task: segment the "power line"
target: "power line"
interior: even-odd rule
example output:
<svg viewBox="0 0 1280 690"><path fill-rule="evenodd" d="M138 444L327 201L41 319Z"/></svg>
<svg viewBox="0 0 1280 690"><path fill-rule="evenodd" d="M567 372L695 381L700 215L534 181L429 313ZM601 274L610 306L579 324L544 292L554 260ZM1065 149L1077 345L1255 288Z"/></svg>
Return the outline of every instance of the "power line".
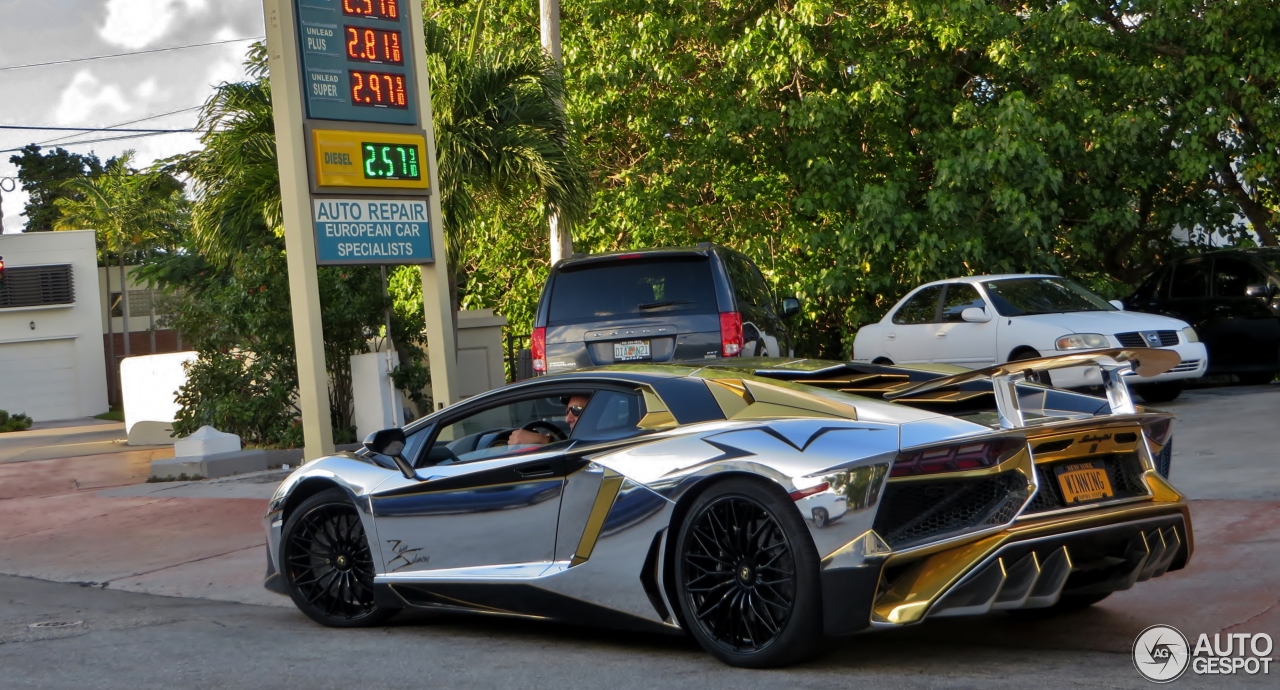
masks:
<svg viewBox="0 0 1280 690"><path fill-rule="evenodd" d="M115 141L148 137L166 134L190 132L195 130L174 130L172 131L159 131L141 134L132 134L115 137L102 138L62 143L58 147L67 147L95 143ZM13 148L11 149L0 150L0 154L22 151L22 148Z"/></svg>
<svg viewBox="0 0 1280 690"><path fill-rule="evenodd" d="M105 131L141 133L139 132L158 133L185 132L195 131L191 129L121 129L113 127L101 128L65 127L43 126L32 126L0 125L0 130L21 130L54 131L96 132Z"/></svg>
<svg viewBox="0 0 1280 690"><path fill-rule="evenodd" d="M164 117L200 109L203 105L195 106L159 114L111 125L102 129L109 130L115 128ZM39 142L35 145L41 146L74 138L80 134L73 134Z"/></svg>
<svg viewBox="0 0 1280 690"><path fill-rule="evenodd" d="M0 71L4 71L72 63L155 53L226 44L238 42L262 40L264 36L233 39L178 46L121 53L86 57L54 61L5 66L0 67Z"/></svg>

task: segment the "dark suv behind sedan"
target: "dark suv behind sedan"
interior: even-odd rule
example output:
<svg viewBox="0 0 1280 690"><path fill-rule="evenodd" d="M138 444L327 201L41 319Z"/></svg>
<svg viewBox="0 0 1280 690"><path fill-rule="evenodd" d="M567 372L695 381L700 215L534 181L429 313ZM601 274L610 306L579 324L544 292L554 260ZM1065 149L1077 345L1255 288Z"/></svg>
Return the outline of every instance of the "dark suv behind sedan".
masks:
<svg viewBox="0 0 1280 690"><path fill-rule="evenodd" d="M788 297L779 308L758 267L740 253L718 245L704 244L691 248L671 248L576 256L557 262L544 286L535 320L531 343L534 375L563 372L582 367L628 362L664 362L740 356L790 356L794 350L784 319L799 310L799 302Z"/></svg>
<svg viewBox="0 0 1280 690"><path fill-rule="evenodd" d="M1163 267L1149 276L1133 294L1124 300L1126 309L1169 315L1190 323L1207 349L1209 361L1207 374L1236 374L1244 384L1268 383L1280 370L1280 249L1260 248L1216 251L1179 260Z"/></svg>

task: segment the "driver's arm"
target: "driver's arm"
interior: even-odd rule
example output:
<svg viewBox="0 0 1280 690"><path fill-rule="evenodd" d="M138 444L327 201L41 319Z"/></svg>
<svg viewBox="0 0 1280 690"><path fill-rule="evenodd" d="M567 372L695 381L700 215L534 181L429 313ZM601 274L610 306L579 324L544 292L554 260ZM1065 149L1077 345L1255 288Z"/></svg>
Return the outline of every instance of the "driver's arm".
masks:
<svg viewBox="0 0 1280 690"><path fill-rule="evenodd" d="M552 439L548 434L522 429L517 429L511 432L507 442L508 445L541 445L550 443Z"/></svg>

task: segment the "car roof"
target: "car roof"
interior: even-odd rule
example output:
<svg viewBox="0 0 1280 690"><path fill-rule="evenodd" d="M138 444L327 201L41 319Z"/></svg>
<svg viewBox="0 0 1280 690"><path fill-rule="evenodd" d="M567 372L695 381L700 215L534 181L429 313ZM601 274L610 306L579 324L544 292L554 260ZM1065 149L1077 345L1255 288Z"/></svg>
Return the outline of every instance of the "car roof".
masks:
<svg viewBox="0 0 1280 690"><path fill-rule="evenodd" d="M935 285L950 284L954 283L973 284L982 282L1014 279L1037 278L1061 278L1061 276L1050 274L992 274L949 278L930 282L920 286L925 287Z"/></svg>
<svg viewBox="0 0 1280 690"><path fill-rule="evenodd" d="M707 257L717 250L725 251L725 248L709 243L704 243L694 247L666 247L629 250L591 254L575 254L556 263L555 270L561 270L599 263L606 263L620 260L643 259L661 257Z"/></svg>

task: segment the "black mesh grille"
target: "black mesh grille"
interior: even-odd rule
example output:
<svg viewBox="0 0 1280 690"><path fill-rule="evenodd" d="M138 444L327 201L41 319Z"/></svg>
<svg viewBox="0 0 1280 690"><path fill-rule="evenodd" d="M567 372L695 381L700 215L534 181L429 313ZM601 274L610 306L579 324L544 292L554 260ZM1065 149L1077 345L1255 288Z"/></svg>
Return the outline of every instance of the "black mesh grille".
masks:
<svg viewBox="0 0 1280 690"><path fill-rule="evenodd" d="M891 547L898 548L923 540L955 535L987 526L999 525L1011 520L1027 497L1025 477L1019 472L1012 471L986 477L891 483L887 486L873 527Z"/></svg>
<svg viewBox="0 0 1280 690"><path fill-rule="evenodd" d="M1141 477L1143 470L1141 462L1136 453L1121 453L1072 459L1064 462L1072 464L1102 459L1115 494L1114 499L1128 498L1147 495L1149 493ZM1066 504L1058 481L1052 467L1061 463L1036 466L1040 489L1028 507L1026 514L1042 512L1064 508Z"/></svg>
<svg viewBox="0 0 1280 690"><path fill-rule="evenodd" d="M1122 347L1150 347L1151 345L1144 336L1142 332L1126 332L1116 334L1116 337ZM1177 331L1167 330L1156 331L1161 346L1172 346L1178 344L1178 336Z"/></svg>
<svg viewBox="0 0 1280 690"><path fill-rule="evenodd" d="M1172 447L1172 441L1169 441L1155 458L1155 468L1160 475L1165 478L1169 478L1171 469Z"/></svg>
<svg viewBox="0 0 1280 690"><path fill-rule="evenodd" d="M74 303L74 286L71 265L35 266L7 267L4 272L4 279L0 287L0 308L12 308Z"/></svg>

